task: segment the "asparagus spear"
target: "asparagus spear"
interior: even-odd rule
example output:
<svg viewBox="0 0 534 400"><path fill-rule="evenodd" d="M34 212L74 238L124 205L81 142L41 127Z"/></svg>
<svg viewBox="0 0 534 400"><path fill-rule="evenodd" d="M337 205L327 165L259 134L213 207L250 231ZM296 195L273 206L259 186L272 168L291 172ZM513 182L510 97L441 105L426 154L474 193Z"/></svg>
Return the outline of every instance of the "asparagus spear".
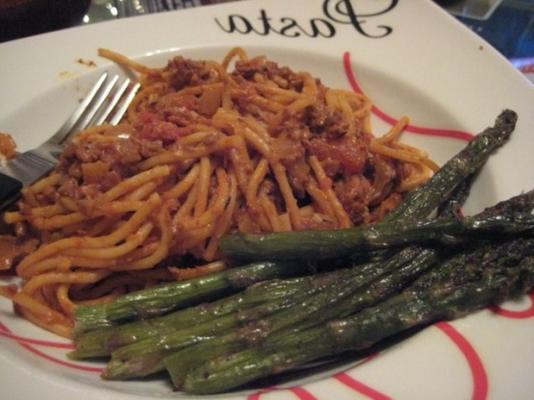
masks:
<svg viewBox="0 0 534 400"><path fill-rule="evenodd" d="M137 318L142 319L153 317L208 300L213 300L238 291L255 283L276 278L296 276L304 274L310 269L306 263L290 263L258 262L185 281L161 285L152 288L131 293L120 297L111 303L91 306L77 306L75 312L75 334L79 335L83 332L95 329L108 327Z"/></svg>
<svg viewBox="0 0 534 400"><path fill-rule="evenodd" d="M514 129L517 121L517 114L510 110L504 110L496 119L494 126L487 128L471 140L466 147L442 166L430 180L420 187L409 193L404 201L394 210L384 218L383 223L400 219L404 220L418 219L427 215L432 212L443 198L447 198L454 189L469 176L478 171L492 153L506 142Z"/></svg>
<svg viewBox="0 0 534 400"><path fill-rule="evenodd" d="M257 321L238 332L233 332L179 351L165 358L163 362L169 373L175 387L180 388L187 373L191 369L218 356L237 351L252 346L256 346L274 335L282 335L291 330L302 331L328 320L348 315L378 302L399 291L412 280L431 266L437 259L436 253L432 251L422 251L416 248L402 250L407 254L416 254L417 256L391 273L384 275L367 286L354 289L350 284L346 289L349 294L341 292L335 297L330 293L325 293L326 300L317 296L306 303L301 304L278 313L261 321ZM392 263L398 263L399 257L393 257Z"/></svg>
<svg viewBox="0 0 534 400"><path fill-rule="evenodd" d="M487 208L478 214L480 217L493 216L502 214L519 213L528 213L532 212L534 205L534 190L530 190L530 191L520 194L506 200L499 202L492 206Z"/></svg>
<svg viewBox="0 0 534 400"><path fill-rule="evenodd" d="M503 264L506 260L513 265L521 261L521 258L528 253L528 248L531 242L530 239L518 238L502 243L496 244L490 241L482 244L476 243L468 245L458 256L450 258L447 262L445 267L434 269L426 274L413 285L420 288L429 287L434 284L448 280L457 280L467 279L485 268L500 259ZM485 209L475 216L482 218L490 217L492 218L502 215L508 215L516 213L526 214L531 213L534 209L534 190L510 198ZM444 214L450 215L460 203L455 199L450 199L449 203L452 208L442 210Z"/></svg>
<svg viewBox="0 0 534 400"><path fill-rule="evenodd" d="M207 341L215 339L218 335L222 335L226 332L231 331L248 321L264 318L273 313L287 308L294 304L295 299L281 298L239 313L235 313L197 325L179 329L161 337L151 337L120 348L112 353L112 357L102 375L103 379L126 379L147 376L159 371L163 370L162 358L173 351Z"/></svg>
<svg viewBox="0 0 534 400"><path fill-rule="evenodd" d="M163 359L162 366L171 365L172 370L170 374L175 387L179 389L187 371L215 357L237 351L265 340L268 336L300 322L305 322L320 310L335 309L337 303L347 296L347 292L351 291L350 285L337 285L330 290L304 302L297 306L283 311L268 318L251 322L242 328L194 345L174 353L168 357Z"/></svg>
<svg viewBox="0 0 534 400"><path fill-rule="evenodd" d="M470 240L474 237L481 238L488 238L531 231L534 226L534 217L528 213L518 213L510 215L478 216L461 219L455 218L443 218L426 221L411 222L404 224L397 223L379 224L365 228L358 228L329 231L306 231L294 233L290 232L265 235L239 235L228 237L226 243L226 250L231 250L231 255L238 257L281 260L296 259L316 260L337 257L346 257L352 254L372 249L378 249L418 242L439 241L445 242Z"/></svg>
<svg viewBox="0 0 534 400"><path fill-rule="evenodd" d="M216 322L218 318L234 313L238 313L278 299L309 295L325 286L330 285L333 280L346 278L356 273L351 270L341 270L330 273L282 280L278 279L258 283L249 287L244 291L211 303L207 303L177 311L160 317L132 322L107 328L94 330L80 334L75 339L76 350L68 356L72 358L87 358L108 355L117 348L152 337L157 337L209 322ZM371 268L372 264L361 267L364 272ZM197 334L201 334L200 330L196 330Z"/></svg>
<svg viewBox="0 0 534 400"><path fill-rule="evenodd" d="M196 359L200 360L200 352L208 354L213 351L219 351L225 347L227 343L252 341L256 341L256 334L268 335L294 323L305 320L312 314L328 310L334 311L333 305L350 295L359 288L364 286L384 275L392 276L391 282L382 281L381 285L389 284L392 288L399 279L407 279L405 274L396 278L394 272L400 269L411 261L419 253L417 249L406 249L387 263L371 263L355 267L345 271L335 271L324 275L321 279L328 283L321 286L321 290L317 290L302 298L286 311L276 313L260 322L264 331L258 330L258 324L253 321L249 325L234 331L227 329L230 334L221 336L214 340L212 335L207 335L197 326L185 332L181 330L161 337L150 338L119 349L112 354L112 358L107 367L104 376L109 379L122 379L147 375L163 369L162 357L193 343L199 343L198 350L182 350L188 354L192 351L197 351ZM252 320L259 320L261 316L270 314L259 310L266 307L262 305L255 310L251 310L250 314L257 317ZM382 295L387 290L381 289ZM204 343L212 340L214 343ZM360 291L365 293L366 288ZM201 349L214 349L205 351Z"/></svg>
<svg viewBox="0 0 534 400"><path fill-rule="evenodd" d="M90 331L79 334L75 339L76 350L68 355L72 358L87 358L108 355L115 349L140 340L167 333L173 330L203 323L234 312L238 312L274 299L294 294L295 290L293 288L295 281L303 281L308 280L312 277L307 277L288 281L274 280L253 285L244 292L220 299L212 303L204 303L197 306L173 312L163 316Z"/></svg>
<svg viewBox="0 0 534 400"><path fill-rule="evenodd" d="M184 329L181 329L163 336L150 338L122 347L113 352L111 359L102 375L106 379L125 379L150 375L164 369L162 361L165 355L182 348L214 339L219 333L224 336L224 332L235 332L231 335L240 336L249 336L256 333L256 329L250 329L251 324L255 326L253 322L246 328L234 330L239 325L248 321L260 320L270 315L307 299L313 295L313 290L308 296L288 298L281 298L245 311L246 315L236 313L199 325ZM328 299L337 292L339 288L347 285L343 279L332 279L331 284L318 290L320 296Z"/></svg>
<svg viewBox="0 0 534 400"><path fill-rule="evenodd" d="M428 182L410 193L402 203L379 223L375 227L386 227L391 224L422 219L426 217L434 210L467 178L477 172L495 149L504 144L515 127L517 116L513 111L505 110L497 118L494 126L485 130L474 138L464 149L448 161ZM360 232L366 228L357 227L349 229L336 231L306 232L288 232L263 235L234 235L224 236L221 240L221 250L227 255L235 258L248 259L300 259L338 256L340 252L345 254L350 252L350 243L354 236L358 237Z"/></svg>
<svg viewBox="0 0 534 400"><path fill-rule="evenodd" d="M241 385L264 376L270 375L320 358L337 354L349 350L359 350L367 348L385 338L411 328L431 323L443 319L454 319L487 306L524 293L534 287L534 258L529 250L534 243L531 239L525 243L523 258L519 264L510 264L508 258L502 266L500 257L495 258L494 262L482 269L473 269L473 274L456 281L445 280L429 287L424 286L415 286L388 300L345 319L333 321L327 324L304 331L295 331L277 337L268 344L214 359L188 372L183 387L188 392L201 394L221 392Z"/></svg>

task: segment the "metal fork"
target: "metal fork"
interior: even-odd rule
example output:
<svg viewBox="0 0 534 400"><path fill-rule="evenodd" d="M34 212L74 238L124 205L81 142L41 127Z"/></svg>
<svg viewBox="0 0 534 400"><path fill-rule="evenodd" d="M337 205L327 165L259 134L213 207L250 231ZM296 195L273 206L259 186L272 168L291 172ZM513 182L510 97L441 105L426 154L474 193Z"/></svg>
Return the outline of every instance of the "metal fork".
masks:
<svg viewBox="0 0 534 400"><path fill-rule="evenodd" d="M175 10L192 7L201 6L202 4L200 0L113 0L112 3L114 5L118 18L149 14Z"/></svg>
<svg viewBox="0 0 534 400"><path fill-rule="evenodd" d="M106 72L101 75L85 97L67 120L55 134L37 148L18 154L4 165L0 165L0 211L4 209L17 198L22 187L30 184L50 171L57 163L65 142L74 133L88 127L106 122L115 125L120 121L140 87L139 82L133 83L127 77L119 86L119 76L115 75L108 79L108 73Z"/></svg>

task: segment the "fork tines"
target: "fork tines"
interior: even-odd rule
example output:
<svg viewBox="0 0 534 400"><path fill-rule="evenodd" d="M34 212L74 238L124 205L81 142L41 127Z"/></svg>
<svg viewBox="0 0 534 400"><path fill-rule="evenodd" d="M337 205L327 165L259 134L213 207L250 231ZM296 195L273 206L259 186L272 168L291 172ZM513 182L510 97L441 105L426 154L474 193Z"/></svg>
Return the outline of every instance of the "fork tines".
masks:
<svg viewBox="0 0 534 400"><path fill-rule="evenodd" d="M99 89L83 116L77 123L75 127L77 132L90 126L97 125L107 122L113 125L118 124L124 115L132 99L140 87L139 83L132 84L132 82L129 78L125 78L119 85L120 78L118 74L108 77L108 73L106 72L102 75L106 77L103 84Z"/></svg>
<svg viewBox="0 0 534 400"><path fill-rule="evenodd" d="M119 74L109 78L107 72L99 77L97 81L91 88L86 96L76 108L69 118L55 134L39 146L23 153L19 153L4 165L0 165L0 186L10 185L0 190L0 212L10 206L18 197L19 190L22 185L29 185L50 171L57 163L65 142L70 136L78 131L93 125L105 122L115 125L119 123L140 87L140 83L125 79L119 84L120 79Z"/></svg>
<svg viewBox="0 0 534 400"><path fill-rule="evenodd" d="M65 137L61 138L58 143L64 142L71 133L80 131L90 126L98 125L105 122L115 125L119 123L126 111L128 106L138 90L140 86L139 82L134 83L127 77L119 83L121 77L117 74L110 77L108 73L104 72L99 78L88 94L82 101L79 108L80 112L73 114L60 130L59 135L64 129L65 133Z"/></svg>

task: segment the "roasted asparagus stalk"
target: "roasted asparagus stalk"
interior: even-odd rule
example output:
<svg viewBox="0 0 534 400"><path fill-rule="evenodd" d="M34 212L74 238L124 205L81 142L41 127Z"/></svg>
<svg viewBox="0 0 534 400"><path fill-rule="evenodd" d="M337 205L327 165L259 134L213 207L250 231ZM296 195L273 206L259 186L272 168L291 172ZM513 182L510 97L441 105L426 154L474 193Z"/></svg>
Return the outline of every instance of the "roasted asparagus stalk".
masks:
<svg viewBox="0 0 534 400"><path fill-rule="evenodd" d="M301 296L289 296L260 305L247 311L248 319L236 314L219 318L197 326L186 329L175 327L175 330L164 335L151 337L120 348L112 353L112 357L103 375L106 379L124 379L149 375L163 369L163 358L171 353L184 349L184 357L193 352L196 363L202 360L201 354L211 356L230 346L244 342L258 340L294 324L304 323L308 319L318 320L326 312L335 313L339 312L336 306L348 298L357 297L361 303L376 301L375 297L367 295L367 285L384 276L390 279L383 279L379 289L375 290L376 296L386 296L388 292L384 287L387 280L391 292L408 279L409 274L416 275L425 265L429 265L433 260L428 259L426 264L420 261L416 262L412 259L419 253L415 248L403 252L385 263L372 263L346 270L338 270L314 278L322 282L311 290L303 283L297 283L302 287ZM397 274L396 271L413 262L415 267L405 269L405 273Z"/></svg>
<svg viewBox="0 0 534 400"><path fill-rule="evenodd" d="M214 358L200 366L188 371L183 379L183 389L188 392L201 394L222 392L262 377L274 374L314 360L348 351L365 349L386 338L414 327L424 326L443 319L454 319L504 300L517 297L534 287L533 239L516 239L503 245L483 247L467 254L462 253L432 272L433 277L424 276L412 286L386 301L343 319L334 320L307 330L294 330L274 337L260 345L247 348ZM172 356L165 360L171 376L175 372ZM469 264L465 275L457 268L465 263ZM476 261L481 259L492 260L482 264ZM512 249L517 253L512 257L510 253Z"/></svg>
<svg viewBox="0 0 534 400"><path fill-rule="evenodd" d="M271 279L296 276L306 274L310 267L305 263L255 262L251 264L226 270L205 276L185 281L160 285L156 287L131 293L120 297L111 303L88 306L77 306L75 312L75 334L78 335L86 331L113 326L119 323L137 319L145 319L165 314L171 311L229 295L250 286L255 283Z"/></svg>
<svg viewBox="0 0 534 400"><path fill-rule="evenodd" d="M283 260L298 259L311 260L328 259L336 257L347 257L352 254L363 253L367 251L395 247L415 243L441 242L448 243L456 243L474 238L481 239L490 239L496 235L502 237L508 235L524 233L528 234L532 232L534 227L534 217L529 213L516 213L490 216L477 216L460 219L453 217L402 223L394 222L386 224L379 224L365 228L359 228L329 231L307 231L295 233L281 233L265 235L239 235L228 237L227 244L231 243L232 249L232 255L239 257L253 255L258 258Z"/></svg>
<svg viewBox="0 0 534 400"><path fill-rule="evenodd" d="M172 312L163 316L135 321L110 327L85 332L78 335L75 341L75 351L69 355L73 358L88 358L108 355L117 348L153 337L158 338L167 334L188 331L191 327L197 335L202 334L203 327L212 332L218 327L232 320L234 324L242 323L246 320L263 313L261 305L279 300L285 301L291 299L310 295L327 286L337 279L345 279L356 273L350 270L341 270L336 272L288 279L276 279L257 283L236 294L218 300L210 303L203 303L196 306ZM374 263L362 268L361 273L366 273ZM230 318L224 318L231 314L236 314Z"/></svg>

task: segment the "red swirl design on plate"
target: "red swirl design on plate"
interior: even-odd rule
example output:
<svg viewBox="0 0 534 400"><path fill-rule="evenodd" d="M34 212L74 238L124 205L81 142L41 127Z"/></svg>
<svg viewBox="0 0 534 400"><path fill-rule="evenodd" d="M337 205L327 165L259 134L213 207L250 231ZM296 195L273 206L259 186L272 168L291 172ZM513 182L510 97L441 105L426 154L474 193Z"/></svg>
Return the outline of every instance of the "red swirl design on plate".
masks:
<svg viewBox="0 0 534 400"><path fill-rule="evenodd" d="M482 362L476 351L467 339L451 325L445 322L440 322L434 325L447 335L447 336L463 354L470 368L473 382L472 400L484 400L487 398L488 390L488 381L486 371Z"/></svg>
<svg viewBox="0 0 534 400"><path fill-rule="evenodd" d="M20 343L32 344L34 345L54 348L67 349L71 350L75 347L70 343L63 343L43 340L30 338L19 336L8 331L6 326L0 322L0 329L1 327L0 336L7 338L12 339Z"/></svg>
<svg viewBox="0 0 534 400"><path fill-rule="evenodd" d="M500 306L495 306L489 307L491 311L499 315L507 318L516 319L525 319L534 317L534 290L528 294L531 304L529 308L525 310L516 311L510 310L505 309Z"/></svg>
<svg viewBox="0 0 534 400"><path fill-rule="evenodd" d="M289 389L292 392L301 400L317 400L317 398L310 393L305 389L301 387L296 386L298 387L293 387Z"/></svg>
<svg viewBox="0 0 534 400"><path fill-rule="evenodd" d="M353 378L346 373L338 373L332 377L337 380L346 386L359 393L373 400L391 400L391 397L387 396L365 384L360 381Z"/></svg>
<svg viewBox="0 0 534 400"><path fill-rule="evenodd" d="M447 129L440 129L417 126L409 124L405 129L405 130L413 133L434 136L445 137L469 141L474 136L470 133L463 131ZM346 51L343 55L343 65L346 76L351 87L355 92L364 94L355 77L354 73L351 66L350 53ZM372 111L376 116L389 124L394 125L399 121L380 109L375 105L372 106Z"/></svg>
<svg viewBox="0 0 534 400"><path fill-rule="evenodd" d="M101 373L103 369L102 368L92 367L63 360L45 353L35 348L32 344L50 347L63 348L64 343L59 343L26 338L21 337L12 333L10 329L0 321L0 332L4 337L8 337L15 340L19 345L28 351L37 356L50 362L66 367L87 372L92 372Z"/></svg>

